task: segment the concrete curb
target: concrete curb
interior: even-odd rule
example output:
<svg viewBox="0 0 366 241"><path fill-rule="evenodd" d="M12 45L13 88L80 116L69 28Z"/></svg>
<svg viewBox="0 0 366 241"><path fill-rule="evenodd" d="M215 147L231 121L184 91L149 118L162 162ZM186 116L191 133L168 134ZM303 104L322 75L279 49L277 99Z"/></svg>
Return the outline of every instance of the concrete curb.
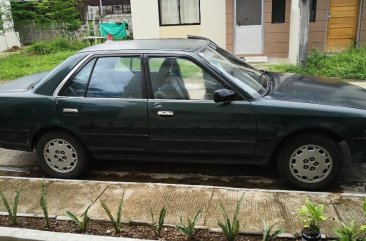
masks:
<svg viewBox="0 0 366 241"><path fill-rule="evenodd" d="M91 241L153 241L151 240L147 240L135 239L116 237L110 237L90 235L78 234L65 233L61 233L45 231L33 230L17 228L0 227L0 241L66 241L64 240L71 241L86 241L84 240Z"/></svg>

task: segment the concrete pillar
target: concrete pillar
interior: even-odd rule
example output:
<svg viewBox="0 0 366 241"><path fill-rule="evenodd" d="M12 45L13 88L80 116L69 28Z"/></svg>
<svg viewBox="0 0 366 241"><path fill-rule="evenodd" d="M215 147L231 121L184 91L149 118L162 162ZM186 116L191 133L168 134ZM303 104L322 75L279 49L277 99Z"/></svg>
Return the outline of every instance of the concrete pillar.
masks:
<svg viewBox="0 0 366 241"><path fill-rule="evenodd" d="M308 48L309 30L310 5L310 0L291 0L291 17L290 21L289 52L289 59L291 63L296 64L302 66L307 57Z"/></svg>
<svg viewBox="0 0 366 241"><path fill-rule="evenodd" d="M310 10L310 0L300 0L300 32L299 55L299 59L298 64L302 67L307 57L308 50L309 30Z"/></svg>
<svg viewBox="0 0 366 241"><path fill-rule="evenodd" d="M298 64L299 57L299 53L300 33L300 0L291 0L291 4L290 23L289 44L289 59L292 64Z"/></svg>

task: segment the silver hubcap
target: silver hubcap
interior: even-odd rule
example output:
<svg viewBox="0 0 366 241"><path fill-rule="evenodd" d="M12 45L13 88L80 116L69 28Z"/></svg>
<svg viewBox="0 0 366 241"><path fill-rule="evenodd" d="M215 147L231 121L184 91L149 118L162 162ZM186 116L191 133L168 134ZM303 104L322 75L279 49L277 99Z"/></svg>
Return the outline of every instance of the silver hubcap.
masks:
<svg viewBox="0 0 366 241"><path fill-rule="evenodd" d="M290 158L289 163L290 170L292 175L298 180L304 183L317 183L322 181L327 178L330 174L332 170L333 166L333 159L329 153L324 147L316 145L309 144L300 147L293 152Z"/></svg>
<svg viewBox="0 0 366 241"><path fill-rule="evenodd" d="M68 173L75 169L76 165L77 165L78 159L77 153L74 147L68 142L62 139L55 139L48 141L44 148L43 155L46 162L49 167L53 170L60 173Z"/></svg>

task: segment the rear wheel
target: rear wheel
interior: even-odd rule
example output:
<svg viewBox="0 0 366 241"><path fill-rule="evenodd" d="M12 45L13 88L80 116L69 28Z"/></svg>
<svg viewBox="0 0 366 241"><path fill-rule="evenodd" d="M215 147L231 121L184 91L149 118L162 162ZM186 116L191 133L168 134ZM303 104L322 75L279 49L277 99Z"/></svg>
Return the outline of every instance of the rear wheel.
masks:
<svg viewBox="0 0 366 241"><path fill-rule="evenodd" d="M284 178L293 186L297 188L311 190L320 189L330 184L336 177L340 168L342 157L340 149L337 143L326 137L315 134L313 135L304 135L291 139L287 142L285 144L280 152L278 162L278 168L281 175Z"/></svg>
<svg viewBox="0 0 366 241"><path fill-rule="evenodd" d="M40 165L45 172L49 175L53 177L60 178L75 178L80 176L86 171L88 154L86 150L82 144L76 138L69 134L65 132L59 131L52 131L54 132L49 132L42 136L39 140L36 147L38 158L40 161Z"/></svg>

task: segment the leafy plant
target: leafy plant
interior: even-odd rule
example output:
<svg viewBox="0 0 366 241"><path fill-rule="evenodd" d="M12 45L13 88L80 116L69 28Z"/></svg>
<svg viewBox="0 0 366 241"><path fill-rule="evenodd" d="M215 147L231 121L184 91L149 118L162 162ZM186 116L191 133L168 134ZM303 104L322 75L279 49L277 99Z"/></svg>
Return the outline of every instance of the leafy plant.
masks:
<svg viewBox="0 0 366 241"><path fill-rule="evenodd" d="M47 196L47 191L45 183L43 178L43 180L41 190L40 205L44 215L45 225L46 223L46 228L48 229L50 228L49 219L48 211Z"/></svg>
<svg viewBox="0 0 366 241"><path fill-rule="evenodd" d="M195 239L196 229L196 227L195 229L197 223L200 219L202 215L202 210L199 210L194 217L193 220L187 218L187 224L184 224L181 216L180 219L181 225L176 225L176 229L184 235L186 235L190 241Z"/></svg>
<svg viewBox="0 0 366 241"><path fill-rule="evenodd" d="M115 233L120 233L120 232L122 228L122 209L124 198L125 192L124 190L121 198L119 201L119 205L118 207L116 221L113 217L110 210L104 201L101 201L101 205L107 214L109 218L112 223L115 230Z"/></svg>
<svg viewBox="0 0 366 241"><path fill-rule="evenodd" d="M263 241L271 241L275 239L280 235L286 231L286 229L280 229L272 231L275 225L276 224L270 225L269 225L265 223L263 224L263 228L262 235L263 233L262 240Z"/></svg>
<svg viewBox="0 0 366 241"><path fill-rule="evenodd" d="M226 237L227 241L234 241L239 232L240 227L240 223L238 219L238 215L240 210L242 201L244 197L244 193L238 201L237 201L235 210L234 215L232 221L230 219L227 212L224 207L222 203L220 203L221 212L222 212L224 219L224 223L218 221L218 224Z"/></svg>
<svg viewBox="0 0 366 241"><path fill-rule="evenodd" d="M366 226L364 225L359 226L361 227L357 227L354 220L349 224L341 223L341 226L334 230L335 234L339 239L339 241L356 241L360 240L362 233L363 235L366 231Z"/></svg>
<svg viewBox="0 0 366 241"><path fill-rule="evenodd" d="M0 191L0 195L3 203L7 211L9 216L9 220L12 225L16 225L17 223L17 212L20 195L21 186L20 184L16 192L16 194L14 200L13 208L11 209L9 204L5 196L4 195L3 191Z"/></svg>
<svg viewBox="0 0 366 241"><path fill-rule="evenodd" d="M307 198L305 205L301 206L297 211L301 221L303 222L305 228L306 228L311 232L319 232L320 230L320 226L323 221L327 220L327 218L324 213L324 205L320 204L316 205L309 200Z"/></svg>
<svg viewBox="0 0 366 241"><path fill-rule="evenodd" d="M160 210L159 219L156 221L152 210L150 209L151 216L152 222L152 228L154 232L155 236L156 236L160 238L161 236L161 232L163 228L165 220L166 212L167 214L167 208L164 207Z"/></svg>
<svg viewBox="0 0 366 241"><path fill-rule="evenodd" d="M86 232L87 226L90 220L90 217L88 215L88 210L90 209L91 205L89 205L85 211L83 213L79 219L75 214L74 214L68 211L66 211L66 215L78 226L79 230L80 231L84 233Z"/></svg>

